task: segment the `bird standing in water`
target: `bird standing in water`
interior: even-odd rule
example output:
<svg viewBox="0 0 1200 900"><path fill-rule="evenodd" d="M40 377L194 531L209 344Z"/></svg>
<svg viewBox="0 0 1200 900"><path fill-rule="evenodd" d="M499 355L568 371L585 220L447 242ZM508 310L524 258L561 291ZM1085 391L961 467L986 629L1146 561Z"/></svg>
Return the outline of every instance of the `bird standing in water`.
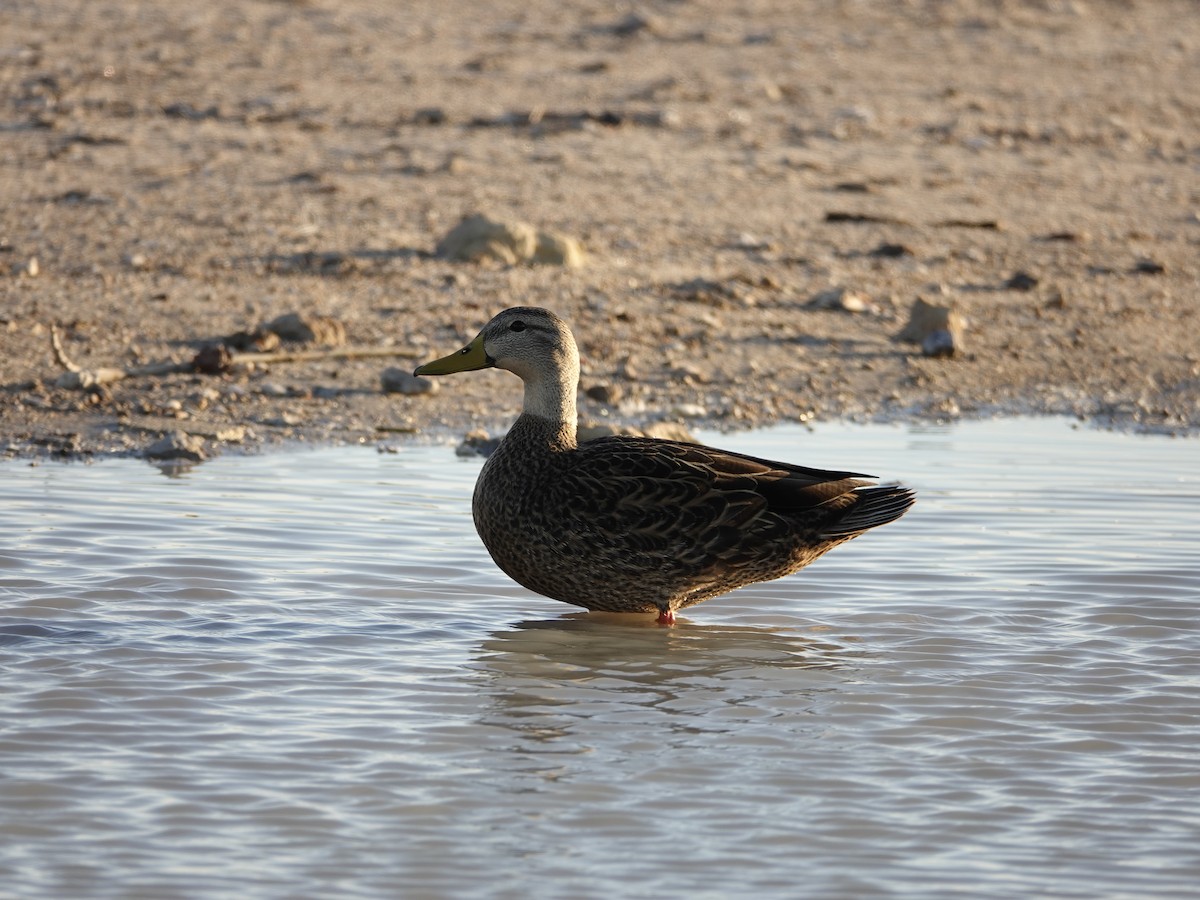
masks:
<svg viewBox="0 0 1200 900"><path fill-rule="evenodd" d="M439 375L496 367L515 373L524 383L523 411L480 472L471 504L478 533L497 565L514 580L537 593L591 610L636 613L657 612L660 624L674 624L676 611L751 583L778 578L799 570L839 544L902 516L915 500L913 492L901 486L873 486L868 476L775 462L685 442L615 435L578 444L576 401L580 370L577 346L568 325L549 310L521 306L500 312L462 350L416 368L416 376Z"/></svg>

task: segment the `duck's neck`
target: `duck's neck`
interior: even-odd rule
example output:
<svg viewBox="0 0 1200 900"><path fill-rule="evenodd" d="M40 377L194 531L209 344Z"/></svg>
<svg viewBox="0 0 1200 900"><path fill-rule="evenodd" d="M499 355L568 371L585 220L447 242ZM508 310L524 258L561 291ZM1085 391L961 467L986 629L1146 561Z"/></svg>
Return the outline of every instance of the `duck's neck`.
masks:
<svg viewBox="0 0 1200 900"><path fill-rule="evenodd" d="M567 386L530 380L526 384L526 392L521 420L535 420L539 432L545 433L552 450L575 450L578 413L575 407L576 381Z"/></svg>
<svg viewBox="0 0 1200 900"><path fill-rule="evenodd" d="M524 383L524 402L522 419L538 419L539 431L544 431L552 449L573 449L577 444L577 415L576 397L578 382L578 369L567 366L565 371L556 369L527 377Z"/></svg>

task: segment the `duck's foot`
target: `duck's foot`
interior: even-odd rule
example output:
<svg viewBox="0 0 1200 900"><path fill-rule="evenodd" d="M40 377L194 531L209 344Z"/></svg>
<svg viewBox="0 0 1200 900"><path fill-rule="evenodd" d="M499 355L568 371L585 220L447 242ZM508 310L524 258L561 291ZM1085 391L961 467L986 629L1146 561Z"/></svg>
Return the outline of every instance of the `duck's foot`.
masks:
<svg viewBox="0 0 1200 900"><path fill-rule="evenodd" d="M669 609L661 610L657 620L657 624L665 626L672 626L677 622L673 611Z"/></svg>

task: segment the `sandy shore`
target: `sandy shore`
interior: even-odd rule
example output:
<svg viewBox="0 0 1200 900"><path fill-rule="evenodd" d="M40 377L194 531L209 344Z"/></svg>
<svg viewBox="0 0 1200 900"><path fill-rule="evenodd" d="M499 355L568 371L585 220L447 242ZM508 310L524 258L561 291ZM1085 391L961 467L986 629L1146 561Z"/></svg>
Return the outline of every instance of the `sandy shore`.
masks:
<svg viewBox="0 0 1200 900"><path fill-rule="evenodd" d="M432 394L383 394L379 374L441 355L463 344L496 311L512 304L548 306L572 322L584 355L584 416L636 424L668 418L732 429L792 418L921 419L1015 413L1071 414L1123 427L1184 432L1200 429L1200 22L1194 2L911 2L907 3L665 2L627 9L608 3L485 3L467 17L450 4L349 2L64 2L3 3L0 49L0 452L20 457L138 453L174 429L196 435L208 453L293 441L389 441L503 427L519 405L519 384L502 372L443 379ZM86 369L187 361L208 344L290 312L336 319L349 346L394 350L394 358L328 359L129 378L88 391L59 386L50 328L59 329L64 358ZM577 236L589 256L580 268L457 262L432 256L439 237L475 211ZM968 326L956 356L934 359L895 339L917 297L958 307ZM859 312L813 307L813 298L834 287L861 299Z"/></svg>

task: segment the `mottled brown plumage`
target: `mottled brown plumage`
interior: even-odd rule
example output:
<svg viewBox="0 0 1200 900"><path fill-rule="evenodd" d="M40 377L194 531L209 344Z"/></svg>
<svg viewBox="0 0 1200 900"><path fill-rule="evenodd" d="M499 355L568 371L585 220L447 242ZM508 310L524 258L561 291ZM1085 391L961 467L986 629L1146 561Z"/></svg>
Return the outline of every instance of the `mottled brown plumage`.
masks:
<svg viewBox="0 0 1200 900"><path fill-rule="evenodd" d="M498 566L520 584L543 595L593 610L617 612L659 612L663 622L673 620L673 611L748 584L794 573L840 543L901 516L913 504L913 492L898 486L872 486L856 473L811 469L676 441L616 436L577 444L575 400L579 376L578 350L568 327L554 314L538 308L513 308L498 314L464 350L416 369L418 375L436 375L494 366L518 373L525 385L524 411L482 469L474 492L473 511L478 532Z"/></svg>

